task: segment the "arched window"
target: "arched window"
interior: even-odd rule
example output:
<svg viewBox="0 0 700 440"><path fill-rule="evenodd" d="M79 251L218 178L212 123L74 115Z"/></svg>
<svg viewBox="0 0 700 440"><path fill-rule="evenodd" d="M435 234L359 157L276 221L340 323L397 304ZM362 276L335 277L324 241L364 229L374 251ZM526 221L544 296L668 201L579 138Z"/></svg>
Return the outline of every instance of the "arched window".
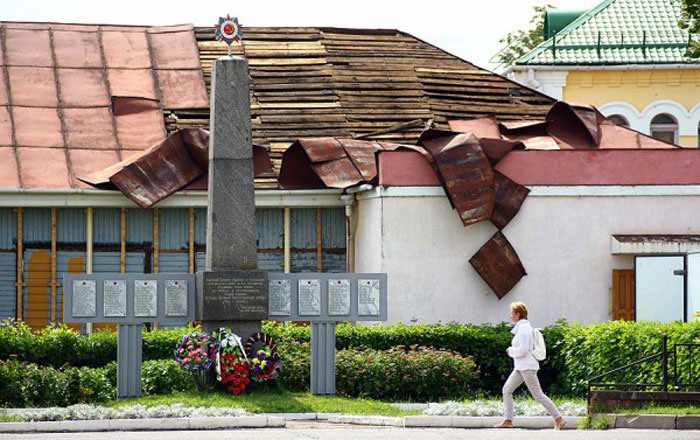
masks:
<svg viewBox="0 0 700 440"><path fill-rule="evenodd" d="M678 131L679 133L678 123L674 117L666 113L662 113L654 117L651 122L650 128L651 136L657 139L676 144L678 143Z"/></svg>
<svg viewBox="0 0 700 440"><path fill-rule="evenodd" d="M607 117L607 119L620 126L629 127L629 123L627 119L623 116L618 114L614 114Z"/></svg>

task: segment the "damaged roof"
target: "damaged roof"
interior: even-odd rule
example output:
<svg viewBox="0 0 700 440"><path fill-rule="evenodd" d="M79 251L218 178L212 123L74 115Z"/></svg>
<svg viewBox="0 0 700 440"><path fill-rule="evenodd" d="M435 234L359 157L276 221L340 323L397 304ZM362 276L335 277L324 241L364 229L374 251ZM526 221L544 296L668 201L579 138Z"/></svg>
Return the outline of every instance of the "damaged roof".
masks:
<svg viewBox="0 0 700 440"><path fill-rule="evenodd" d="M1 22L0 27L0 141L0 185L4 188L47 188L60 189L86 187L76 176L91 173L128 158L164 139L167 134L162 111L189 108L208 109L208 97L199 61L193 26L153 27Z"/></svg>
<svg viewBox="0 0 700 440"><path fill-rule="evenodd" d="M1 51L0 102L0 183L3 188L73 188L86 186L77 179L124 160L164 140L166 136L182 128L209 128L208 88L213 60L227 54L227 44L215 41L212 28L194 28L190 25L161 27L2 22L0 26ZM324 28L246 28L245 40L233 45L233 53L249 59L254 143L269 147L274 169L256 178L256 188L276 188L282 153L298 138L327 136L356 137L387 142L414 144L426 125L447 130L447 120L497 115L500 120L543 119L553 99L476 66L401 31Z"/></svg>

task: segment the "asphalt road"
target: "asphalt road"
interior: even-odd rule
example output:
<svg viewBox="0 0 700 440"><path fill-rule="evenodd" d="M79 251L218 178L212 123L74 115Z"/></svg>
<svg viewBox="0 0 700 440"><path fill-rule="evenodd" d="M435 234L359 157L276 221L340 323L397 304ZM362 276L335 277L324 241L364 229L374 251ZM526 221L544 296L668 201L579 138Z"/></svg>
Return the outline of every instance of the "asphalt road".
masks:
<svg viewBox="0 0 700 440"><path fill-rule="evenodd" d="M285 440L297 439L304 440L364 440L368 439L395 440L450 440L454 439L495 440L556 440L560 439L571 440L696 440L700 439L700 431L627 430L623 429L604 431L591 431L569 430L564 431L544 430L523 430L515 429L507 430L485 429L481 430L375 427L336 425L314 422L288 422L287 429L253 429L206 431L163 431L36 434L0 434L0 440L139 440L143 439L152 440Z"/></svg>

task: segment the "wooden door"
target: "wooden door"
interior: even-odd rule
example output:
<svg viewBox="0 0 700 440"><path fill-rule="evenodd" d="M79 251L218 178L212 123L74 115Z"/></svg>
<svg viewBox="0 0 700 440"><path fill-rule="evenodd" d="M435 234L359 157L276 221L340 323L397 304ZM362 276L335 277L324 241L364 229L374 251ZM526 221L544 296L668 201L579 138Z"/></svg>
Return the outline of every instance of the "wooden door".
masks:
<svg viewBox="0 0 700 440"><path fill-rule="evenodd" d="M613 270L613 285L612 289L613 305L613 320L620 320L635 321L635 270Z"/></svg>

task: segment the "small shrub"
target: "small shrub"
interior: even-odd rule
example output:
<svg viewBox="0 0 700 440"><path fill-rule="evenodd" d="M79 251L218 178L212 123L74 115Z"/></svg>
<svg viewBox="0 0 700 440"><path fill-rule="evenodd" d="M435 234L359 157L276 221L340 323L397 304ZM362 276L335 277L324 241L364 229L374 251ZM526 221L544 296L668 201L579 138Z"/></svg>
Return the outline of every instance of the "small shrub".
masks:
<svg viewBox="0 0 700 440"><path fill-rule="evenodd" d="M144 395L161 394L169 394L176 391L184 391L194 389L193 381L190 373L181 369L175 360L151 360L143 362L142 371L142 392Z"/></svg>

